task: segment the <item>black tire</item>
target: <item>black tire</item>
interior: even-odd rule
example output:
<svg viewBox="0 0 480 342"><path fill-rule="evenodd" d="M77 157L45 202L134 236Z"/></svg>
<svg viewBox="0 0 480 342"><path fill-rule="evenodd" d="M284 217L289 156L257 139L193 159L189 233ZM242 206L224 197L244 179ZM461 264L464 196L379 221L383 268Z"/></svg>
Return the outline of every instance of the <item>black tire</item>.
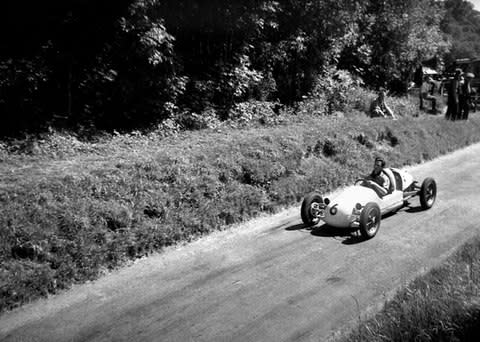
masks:
<svg viewBox="0 0 480 342"><path fill-rule="evenodd" d="M313 212L312 207L315 203L319 204L323 203L323 200L321 196L317 193L309 193L304 199L302 203L301 210L301 216L302 220L306 226L311 226L315 225L320 222L320 217L316 216L314 210Z"/></svg>
<svg viewBox="0 0 480 342"><path fill-rule="evenodd" d="M374 237L377 233L380 227L381 219L381 212L378 204L373 202L368 202L365 206L361 212L359 221L360 227L360 233L365 239L369 239Z"/></svg>
<svg viewBox="0 0 480 342"><path fill-rule="evenodd" d="M437 189L436 183L434 179L432 178L426 178L423 182L421 186L421 188L419 194L421 206L424 210L426 210L432 207L436 199Z"/></svg>

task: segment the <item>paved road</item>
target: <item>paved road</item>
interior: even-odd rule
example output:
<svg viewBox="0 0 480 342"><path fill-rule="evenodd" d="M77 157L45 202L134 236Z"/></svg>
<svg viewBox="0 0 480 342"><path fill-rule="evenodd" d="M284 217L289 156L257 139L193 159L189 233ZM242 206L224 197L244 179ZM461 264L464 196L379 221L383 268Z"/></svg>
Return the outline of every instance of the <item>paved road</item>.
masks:
<svg viewBox="0 0 480 342"><path fill-rule="evenodd" d="M291 208L277 215L258 219L228 231L217 233L188 245L171 249L162 254L147 258L92 283L75 287L59 295L30 304L0 317L0 341L286 341L321 341L333 336L334 332L345 328L378 309L399 287L444 259L459 245L480 232L479 218L480 214L480 143L409 170L419 180L432 175L438 182L438 199L431 211L418 211L418 200L412 201L411 206L383 220L379 233L374 239L362 241L343 231L320 227L309 231L301 225L298 208Z"/></svg>

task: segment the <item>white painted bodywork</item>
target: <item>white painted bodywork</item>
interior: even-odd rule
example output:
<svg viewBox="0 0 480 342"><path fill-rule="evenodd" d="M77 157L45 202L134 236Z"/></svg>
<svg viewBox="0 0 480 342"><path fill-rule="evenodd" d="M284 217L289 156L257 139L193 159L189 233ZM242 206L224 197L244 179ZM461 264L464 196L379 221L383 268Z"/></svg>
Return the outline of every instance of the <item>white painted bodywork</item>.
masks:
<svg viewBox="0 0 480 342"><path fill-rule="evenodd" d="M408 188L413 182L413 177L405 171L391 168L386 170L391 182L391 192L381 199L373 189L360 185L349 186L332 198L329 198L330 202L324 210L325 216L322 220L329 225L336 227L358 227L358 221L361 211L356 209L356 205L360 204L362 208L369 202L374 202L379 205L382 215L400 208L404 205L404 190ZM337 210L336 215L331 215L331 209L335 207ZM395 172L397 175L395 178Z"/></svg>

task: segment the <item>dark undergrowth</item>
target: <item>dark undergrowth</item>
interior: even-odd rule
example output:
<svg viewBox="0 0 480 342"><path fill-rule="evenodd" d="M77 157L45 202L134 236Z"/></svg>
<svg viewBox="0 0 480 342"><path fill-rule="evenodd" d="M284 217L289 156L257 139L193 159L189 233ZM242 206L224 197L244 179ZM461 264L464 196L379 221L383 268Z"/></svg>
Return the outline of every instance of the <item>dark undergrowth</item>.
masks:
<svg viewBox="0 0 480 342"><path fill-rule="evenodd" d="M383 155L390 165L399 166L423 162L480 140L480 117L474 114L467 122L449 122L438 116L421 115L416 117L399 113L400 120L369 119L363 114L344 117L326 117L303 114L294 115L267 126L252 126L242 129L226 127L181 133L166 137L159 134L124 134L87 143L68 135L54 134L23 149L0 148L0 311L8 310L36 298L67 288L73 283L94 279L105 271L174 244L191 240L205 234L265 213L270 213L299 202L306 193L315 189L326 192L348 183L369 171L374 157Z"/></svg>

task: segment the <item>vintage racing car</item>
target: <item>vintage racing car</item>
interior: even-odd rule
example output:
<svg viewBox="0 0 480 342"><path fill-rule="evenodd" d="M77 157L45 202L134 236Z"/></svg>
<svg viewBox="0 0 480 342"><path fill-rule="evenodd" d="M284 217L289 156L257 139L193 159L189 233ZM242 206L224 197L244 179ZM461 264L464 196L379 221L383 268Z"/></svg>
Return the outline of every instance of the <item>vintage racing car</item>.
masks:
<svg viewBox="0 0 480 342"><path fill-rule="evenodd" d="M437 190L436 181L432 178L426 178L420 186L407 171L394 168L385 168L384 171L390 179L390 187L386 196L380 197L375 190L375 184L365 178L357 180L354 185L345 188L332 198L324 198L317 192L310 193L304 198L301 208L301 217L305 225L310 226L317 225L321 220L330 226L346 228L357 228L365 239L373 238L379 230L382 215L398 210L406 205L407 201L414 196L419 196L420 202L423 209L430 209L435 202Z"/></svg>

